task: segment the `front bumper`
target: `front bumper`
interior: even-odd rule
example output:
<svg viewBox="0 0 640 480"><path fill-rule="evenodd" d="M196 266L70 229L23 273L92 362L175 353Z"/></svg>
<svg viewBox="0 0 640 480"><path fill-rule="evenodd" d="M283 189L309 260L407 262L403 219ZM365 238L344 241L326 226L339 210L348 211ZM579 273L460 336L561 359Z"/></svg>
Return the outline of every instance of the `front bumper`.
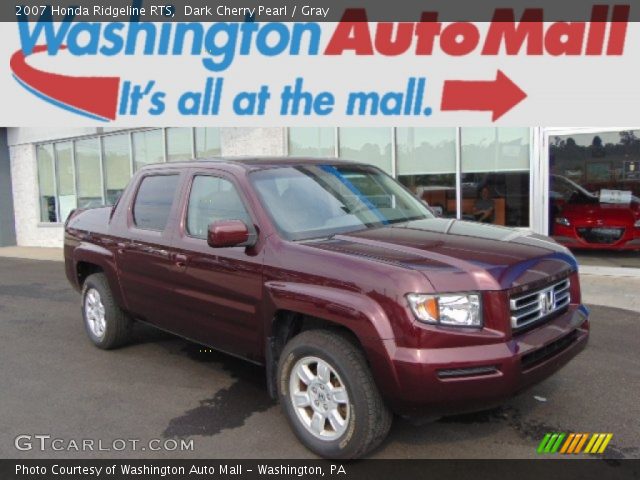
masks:
<svg viewBox="0 0 640 480"><path fill-rule="evenodd" d="M437 416L483 410L495 406L524 389L548 377L563 366L586 346L589 334L588 308L572 304L566 312L536 328L516 335L506 342L486 345L436 349L418 349L396 348L392 358L397 388L386 398L396 413L409 417Z"/></svg>
<svg viewBox="0 0 640 480"><path fill-rule="evenodd" d="M578 235L571 229L567 229L560 233L555 233L552 237L555 241L570 249L593 250L614 250L618 251L631 250L631 251L640 250L640 236L635 232L639 229L634 229L634 234L627 233L618 240L612 243L590 243L586 241Z"/></svg>

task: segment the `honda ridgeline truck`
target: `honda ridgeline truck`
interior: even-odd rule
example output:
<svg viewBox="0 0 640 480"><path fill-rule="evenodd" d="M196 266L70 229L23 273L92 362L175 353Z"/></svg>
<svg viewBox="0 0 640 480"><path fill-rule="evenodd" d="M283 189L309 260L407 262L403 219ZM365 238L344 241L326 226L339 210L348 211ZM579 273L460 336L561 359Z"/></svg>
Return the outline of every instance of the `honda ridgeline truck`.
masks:
<svg viewBox="0 0 640 480"><path fill-rule="evenodd" d="M429 418L490 408L557 371L586 346L589 333L588 309L582 305L576 261L568 250L547 237L504 227L437 217L408 190L376 167L347 161L287 158L198 161L147 166L137 172L115 206L73 211L65 225L66 276L81 295L82 313L88 337L98 348L112 349L128 342L133 321L141 321L203 345L264 365L268 391L278 399L294 432L303 444L321 457L354 458L365 455L385 439L394 415Z"/></svg>

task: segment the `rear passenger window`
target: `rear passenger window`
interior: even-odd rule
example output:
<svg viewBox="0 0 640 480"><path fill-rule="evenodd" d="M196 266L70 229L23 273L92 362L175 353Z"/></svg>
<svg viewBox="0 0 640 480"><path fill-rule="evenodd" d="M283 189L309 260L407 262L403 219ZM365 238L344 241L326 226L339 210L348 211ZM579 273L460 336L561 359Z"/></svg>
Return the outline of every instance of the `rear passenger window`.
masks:
<svg viewBox="0 0 640 480"><path fill-rule="evenodd" d="M158 175L156 176L148 176L144 178L139 188L135 201L133 211L134 224L138 227L144 229L162 231L165 229L178 185L179 175Z"/></svg>
<svg viewBox="0 0 640 480"><path fill-rule="evenodd" d="M234 185L229 181L218 177L206 176L195 176L190 195L187 216L187 230L190 235L200 238L206 238L209 224L219 220L241 220L250 226L252 222Z"/></svg>

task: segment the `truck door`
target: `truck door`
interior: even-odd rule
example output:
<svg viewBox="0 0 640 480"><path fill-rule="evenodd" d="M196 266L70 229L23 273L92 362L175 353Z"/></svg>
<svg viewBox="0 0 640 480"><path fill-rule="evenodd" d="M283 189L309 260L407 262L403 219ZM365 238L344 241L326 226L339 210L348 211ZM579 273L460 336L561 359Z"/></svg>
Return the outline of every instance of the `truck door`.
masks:
<svg viewBox="0 0 640 480"><path fill-rule="evenodd" d="M249 358L255 358L262 329L259 312L262 295L262 254L259 243L253 247L212 248L207 243L206 237L209 224L217 220L241 220L252 228L255 224L240 190L232 178L222 173L214 173L210 170L202 173L192 172L188 194L183 200L182 217L175 239L176 254L184 262L182 270L175 278L176 289L181 297L182 317L185 336L222 350Z"/></svg>
<svg viewBox="0 0 640 480"><path fill-rule="evenodd" d="M172 249L172 239L175 229L175 214L181 175L174 170L165 172L151 172L140 179L135 196L127 214L125 239L119 241L117 247L117 261L120 280L125 300L130 311L140 318L159 327L172 331L176 329L176 312L178 308L173 283L176 274Z"/></svg>

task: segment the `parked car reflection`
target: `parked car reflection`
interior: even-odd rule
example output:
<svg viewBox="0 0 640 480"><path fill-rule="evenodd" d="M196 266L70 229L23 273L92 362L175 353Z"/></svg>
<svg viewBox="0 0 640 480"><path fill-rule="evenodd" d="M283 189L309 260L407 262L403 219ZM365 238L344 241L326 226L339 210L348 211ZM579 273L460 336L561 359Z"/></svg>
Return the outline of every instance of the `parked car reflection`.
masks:
<svg viewBox="0 0 640 480"><path fill-rule="evenodd" d="M551 174L550 181L550 232L554 239L569 248L584 249L640 250L640 199L629 192L610 192L605 196L605 190L594 193L587 190L566 177Z"/></svg>

